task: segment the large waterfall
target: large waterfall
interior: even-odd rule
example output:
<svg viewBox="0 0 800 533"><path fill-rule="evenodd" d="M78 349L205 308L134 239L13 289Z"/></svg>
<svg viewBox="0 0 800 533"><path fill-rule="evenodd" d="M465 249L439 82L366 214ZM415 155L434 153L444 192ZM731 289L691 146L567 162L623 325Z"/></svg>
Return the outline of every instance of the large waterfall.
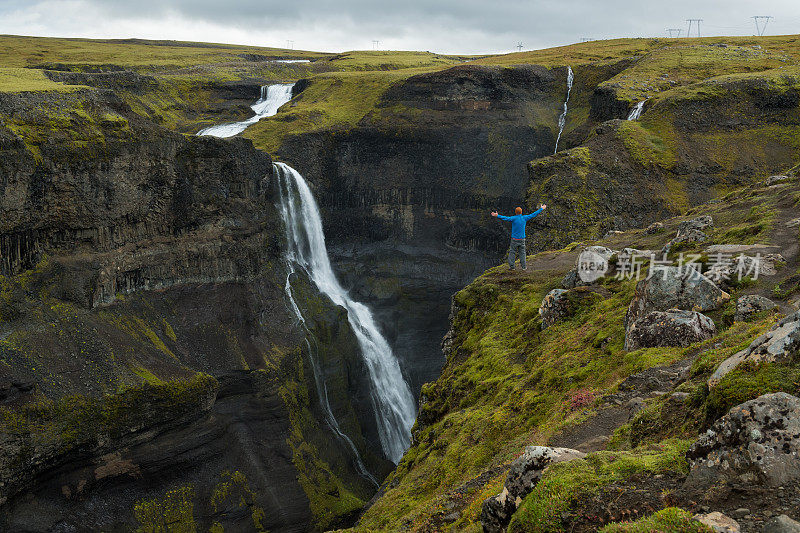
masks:
<svg viewBox="0 0 800 533"><path fill-rule="evenodd" d="M380 332L371 312L367 306L352 299L337 280L328 257L319 210L312 193L302 176L286 164L276 162L275 167L280 197L280 210L285 222L288 245L288 260L293 268L303 268L320 291L330 297L334 303L346 309L349 322L357 338L371 382L370 396L376 419L379 436L385 455L397 464L410 442L410 430L415 418L415 403L409 387L402 375L399 364L387 342ZM291 302L296 312L300 314L292 297ZM291 298L291 287L288 283L287 290Z"/></svg>
<svg viewBox="0 0 800 533"><path fill-rule="evenodd" d="M573 85L574 76L570 66L567 66L567 89L566 98L563 105L563 110L559 117L558 122L559 130L554 150L554 154L557 153L558 145L561 136L565 125L568 108L568 104L572 87Z"/></svg>
<svg viewBox="0 0 800 533"><path fill-rule="evenodd" d="M272 85L266 85L261 87L261 95L258 101L250 107L255 112L254 116L244 121L222 124L209 127L201 130L196 134L202 136L206 135L224 138L234 136L242 132L248 127L265 117L274 116L280 107L291 100L294 84L276 84Z"/></svg>

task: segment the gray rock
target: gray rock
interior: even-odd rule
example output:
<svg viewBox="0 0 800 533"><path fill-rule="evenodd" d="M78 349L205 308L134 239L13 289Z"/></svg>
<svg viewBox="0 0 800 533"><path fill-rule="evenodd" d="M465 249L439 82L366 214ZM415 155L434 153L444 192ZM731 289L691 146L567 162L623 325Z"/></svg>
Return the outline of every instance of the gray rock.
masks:
<svg viewBox="0 0 800 533"><path fill-rule="evenodd" d="M787 222L786 223L785 225L790 228L799 227L800 225L800 218L796 218L791 220Z"/></svg>
<svg viewBox="0 0 800 533"><path fill-rule="evenodd" d="M566 299L564 295L568 291L565 289L553 289L543 299L539 309L539 313L542 318L542 329L545 329L556 322L565 315L565 303Z"/></svg>
<svg viewBox="0 0 800 533"><path fill-rule="evenodd" d="M679 224L676 236L665 246L665 250L669 250L673 245L688 242L702 242L709 238L708 232L712 230L714 226L712 217L707 215L686 221Z"/></svg>
<svg viewBox="0 0 800 533"><path fill-rule="evenodd" d="M489 498L482 503L481 519L484 533L499 533L503 531L510 521L512 516L524 497L530 493L539 481L547 467L552 464L583 458L587 455L582 452L566 448L554 448L539 446L528 446L522 455L512 463L501 494Z"/></svg>
<svg viewBox="0 0 800 533"><path fill-rule="evenodd" d="M740 519L750 514L750 509L746 508L739 508L734 511L730 514L736 519Z"/></svg>
<svg viewBox="0 0 800 533"><path fill-rule="evenodd" d="M645 229L645 234L654 234L659 232L663 230L665 225L661 222L654 222Z"/></svg>
<svg viewBox="0 0 800 533"><path fill-rule="evenodd" d="M626 329L641 316L653 311L664 311L671 309L693 310L703 312L713 310L718 308L731 298L729 294L723 291L705 276L693 269L668 266L658 269L651 278L640 281L637 285L634 297L626 314L625 323Z"/></svg>
<svg viewBox="0 0 800 533"><path fill-rule="evenodd" d="M571 289L580 286L585 286L586 284L580 278L578 274L577 268L573 268L566 274L561 283L562 288L567 289Z"/></svg>
<svg viewBox="0 0 800 533"><path fill-rule="evenodd" d="M744 295L737 299L736 306L736 312L734 316L734 321L744 321L749 319L753 315L768 310L776 308L777 304L768 298L758 295Z"/></svg>
<svg viewBox="0 0 800 533"><path fill-rule="evenodd" d="M740 525L733 519L717 511L706 514L696 514L692 519L709 527L716 533L740 533L741 531Z"/></svg>
<svg viewBox="0 0 800 533"><path fill-rule="evenodd" d="M681 222L678 227L677 236L680 237L694 231L706 231L714 227L714 225L712 216L704 215L687 221Z"/></svg>
<svg viewBox="0 0 800 533"><path fill-rule="evenodd" d="M767 178L763 181L764 186L770 186L786 182L790 180L790 176L780 175L775 175Z"/></svg>
<svg viewBox="0 0 800 533"><path fill-rule="evenodd" d="M792 519L786 515L782 514L766 522L763 528L763 533L800 533L800 523Z"/></svg>
<svg viewBox="0 0 800 533"><path fill-rule="evenodd" d="M626 350L630 351L643 348L666 346L688 346L694 342L698 342L712 338L716 333L716 326L710 318L698 312L675 309L664 311L653 311L639 318L626 330L625 345Z"/></svg>
<svg viewBox="0 0 800 533"><path fill-rule="evenodd" d="M727 482L739 484L759 485L771 488L800 482L800 398L784 393L775 393L765 395L734 407L693 444L687 453L690 469L685 486L702 489Z"/></svg>
<svg viewBox="0 0 800 533"><path fill-rule="evenodd" d="M755 364L763 362L781 362L789 360L800 351L800 311L795 313L783 319L770 330L757 338L745 349L735 354L722 362L708 380L709 388L716 386L723 377L745 361Z"/></svg>

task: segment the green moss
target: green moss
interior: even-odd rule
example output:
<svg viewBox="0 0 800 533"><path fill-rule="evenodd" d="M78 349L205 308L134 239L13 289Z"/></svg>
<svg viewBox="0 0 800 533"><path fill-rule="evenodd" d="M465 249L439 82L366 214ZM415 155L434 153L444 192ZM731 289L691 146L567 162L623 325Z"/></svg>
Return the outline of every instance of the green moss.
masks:
<svg viewBox="0 0 800 533"><path fill-rule="evenodd" d="M555 464L548 468L543 477L534 489L524 500L513 517L508 529L509 533L553 533L563 531L562 522L564 513L569 513L573 504L583 498L593 495L601 488L611 483L629 479L635 475L648 474L668 474L678 475L688 473L688 466L684 456L692 441L670 440L656 446L638 449L631 452L600 452L590 455L586 459Z"/></svg>
<svg viewBox="0 0 800 533"><path fill-rule="evenodd" d="M630 155L640 164L647 167L655 164L668 169L673 168L677 160L676 153L664 139L655 133L652 122L624 121L617 129L617 134ZM679 198L685 198L685 191L681 191L680 195L675 195ZM684 200L679 204L685 204Z"/></svg>
<svg viewBox="0 0 800 533"><path fill-rule="evenodd" d="M775 285L772 292L774 297L780 299L785 299L792 295L800 291L800 269L797 273Z"/></svg>
<svg viewBox="0 0 800 533"><path fill-rule="evenodd" d="M318 447L325 445L325 441L320 441L315 437L318 432L316 419L311 412L311 399L308 392L314 389L314 384L306 380L306 371L300 351L288 359L295 361L294 369L288 368L279 392L289 413L291 432L287 441L292 451L292 461L298 473L298 480L309 500L310 508L314 517L315 530L325 531L338 524L343 518L353 516L364 506L366 493L362 496L356 493L360 491L354 484L345 482L346 477L343 471L323 459L324 451ZM329 439L330 435L326 433L324 438Z"/></svg>
<svg viewBox="0 0 800 533"><path fill-rule="evenodd" d="M46 91L71 92L84 87L63 84L54 82L47 78L41 70L22 68L0 68L0 92Z"/></svg>
<svg viewBox="0 0 800 533"><path fill-rule="evenodd" d="M779 392L785 392L795 395L800 394L800 358L796 357L793 361L785 363L765 363L758 365L744 363L726 375L709 393L706 399L705 406L708 421L713 420L726 413L733 407L739 404L756 398L764 394Z"/></svg>
<svg viewBox="0 0 800 533"><path fill-rule="evenodd" d="M145 423L158 424L159 417L172 419L186 413L195 411L204 407L209 397L215 395L218 384L212 377L198 373L193 378L132 387L100 398L92 398L81 395L68 396L55 401L47 400L26 404L19 409L0 408L0 425L5 433L32 443L57 443L59 449L68 450L79 444L119 437L137 429ZM24 455L27 451L22 449L18 452Z"/></svg>
<svg viewBox="0 0 800 533"><path fill-rule="evenodd" d="M264 509L259 506L255 505L255 494L250 488L249 483L245 475L238 471L230 472L226 471L221 474L221 481L215 486L210 497L210 504L216 517L227 513L229 509L240 509L250 513L253 525L255 531L264 531L263 522L265 515Z"/></svg>
<svg viewBox="0 0 800 533"><path fill-rule="evenodd" d="M198 530L193 516L194 508L194 488L190 485L168 490L161 499L143 500L136 503L133 510L136 519L140 525L135 531L139 533L194 533Z"/></svg>
<svg viewBox="0 0 800 533"><path fill-rule="evenodd" d="M655 532L664 533L711 533L712 530L706 526L692 519L692 514L682 509L671 507L659 511L648 517L632 522L627 522L610 524L600 529L600 533L651 533Z"/></svg>

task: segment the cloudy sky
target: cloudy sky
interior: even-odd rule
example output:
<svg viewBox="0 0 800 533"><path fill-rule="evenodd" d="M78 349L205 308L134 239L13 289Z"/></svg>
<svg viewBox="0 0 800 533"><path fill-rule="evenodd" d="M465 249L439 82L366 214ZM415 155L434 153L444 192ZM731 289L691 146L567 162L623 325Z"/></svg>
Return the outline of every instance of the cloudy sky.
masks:
<svg viewBox="0 0 800 533"><path fill-rule="evenodd" d="M753 15L772 15L765 34L800 34L800 0L644 0L640 2L611 0L300 0L0 0L0 34L110 38L134 37L232 43L284 47L290 39L295 48L330 51L373 48L373 40L379 40L381 49L427 50L445 53L491 53L511 51L519 41L528 49L573 43L585 38L641 37L666 36L666 28L682 28L685 36L688 18L702 18L701 35L754 35Z"/></svg>

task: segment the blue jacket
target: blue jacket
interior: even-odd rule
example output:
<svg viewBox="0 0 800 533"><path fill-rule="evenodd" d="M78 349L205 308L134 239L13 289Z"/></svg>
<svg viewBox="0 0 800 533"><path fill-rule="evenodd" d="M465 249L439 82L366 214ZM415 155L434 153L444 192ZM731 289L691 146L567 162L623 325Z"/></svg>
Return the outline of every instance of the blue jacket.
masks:
<svg viewBox="0 0 800 533"><path fill-rule="evenodd" d="M525 230L527 222L541 213L542 209L541 208L530 214L526 215L519 215L509 216L497 215L499 219L513 222L512 223L511 239L525 239Z"/></svg>

